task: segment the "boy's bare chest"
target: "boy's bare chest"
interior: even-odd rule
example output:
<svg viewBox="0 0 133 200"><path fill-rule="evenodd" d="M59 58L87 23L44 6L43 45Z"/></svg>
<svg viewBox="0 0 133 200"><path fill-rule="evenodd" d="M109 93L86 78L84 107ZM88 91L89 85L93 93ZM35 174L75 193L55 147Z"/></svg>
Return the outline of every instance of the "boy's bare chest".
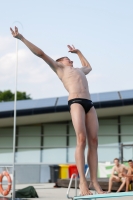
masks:
<svg viewBox="0 0 133 200"><path fill-rule="evenodd" d="M70 70L66 70L64 71L64 75L63 76L64 80L80 80L78 79L82 80L86 80L86 77L84 73L79 69L72 69Z"/></svg>

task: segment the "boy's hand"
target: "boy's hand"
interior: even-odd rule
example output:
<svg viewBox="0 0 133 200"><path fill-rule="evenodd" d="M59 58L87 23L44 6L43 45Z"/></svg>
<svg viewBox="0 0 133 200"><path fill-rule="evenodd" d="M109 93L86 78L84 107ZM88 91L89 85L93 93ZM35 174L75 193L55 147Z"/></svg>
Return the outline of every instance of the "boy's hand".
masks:
<svg viewBox="0 0 133 200"><path fill-rule="evenodd" d="M73 53L77 53L76 54L80 51L77 49L75 49L74 45L70 46L71 45L67 45L68 49L69 47L69 52Z"/></svg>
<svg viewBox="0 0 133 200"><path fill-rule="evenodd" d="M18 31L18 29L15 25L15 32L11 27L10 29L13 36L14 37L18 39L21 39L22 37L22 36Z"/></svg>

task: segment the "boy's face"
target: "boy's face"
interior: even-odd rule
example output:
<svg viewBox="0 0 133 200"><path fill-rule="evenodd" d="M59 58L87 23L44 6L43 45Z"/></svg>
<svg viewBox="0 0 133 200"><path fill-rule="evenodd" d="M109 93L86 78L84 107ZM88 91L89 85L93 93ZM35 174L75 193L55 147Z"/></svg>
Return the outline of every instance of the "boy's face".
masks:
<svg viewBox="0 0 133 200"><path fill-rule="evenodd" d="M114 160L114 163L117 167L119 165L119 161L118 160Z"/></svg>
<svg viewBox="0 0 133 200"><path fill-rule="evenodd" d="M128 162L129 166L132 167L133 167L133 162Z"/></svg>
<svg viewBox="0 0 133 200"><path fill-rule="evenodd" d="M68 58L67 57L65 58L61 61L62 64L66 66L70 66L73 67L73 61L72 61Z"/></svg>

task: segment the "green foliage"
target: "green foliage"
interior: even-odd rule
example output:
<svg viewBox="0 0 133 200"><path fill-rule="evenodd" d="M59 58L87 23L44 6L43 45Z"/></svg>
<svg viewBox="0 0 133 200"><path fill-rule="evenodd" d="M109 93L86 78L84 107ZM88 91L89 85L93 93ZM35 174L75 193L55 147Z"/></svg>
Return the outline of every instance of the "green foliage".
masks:
<svg viewBox="0 0 133 200"><path fill-rule="evenodd" d="M14 101L14 93L13 93L9 90L5 90L7 91L2 91L4 92L0 91L0 102L5 101L3 102L10 101ZM26 92L23 92L17 91L17 100L24 100L31 99L30 95L27 95Z"/></svg>

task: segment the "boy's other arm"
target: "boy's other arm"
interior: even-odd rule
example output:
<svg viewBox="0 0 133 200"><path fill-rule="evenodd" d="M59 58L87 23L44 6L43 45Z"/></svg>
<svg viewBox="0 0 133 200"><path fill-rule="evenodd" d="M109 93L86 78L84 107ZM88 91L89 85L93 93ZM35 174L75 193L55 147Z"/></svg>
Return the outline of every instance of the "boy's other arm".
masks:
<svg viewBox="0 0 133 200"><path fill-rule="evenodd" d="M68 45L67 45L69 49L69 52L74 53L76 53L78 56L81 62L82 66L80 69L84 72L85 75L87 75L92 69L89 63L85 57L83 55L80 50L76 49L75 48L72 44L72 46Z"/></svg>
<svg viewBox="0 0 133 200"><path fill-rule="evenodd" d="M111 171L111 176L114 175L115 170L115 166L114 166Z"/></svg>

